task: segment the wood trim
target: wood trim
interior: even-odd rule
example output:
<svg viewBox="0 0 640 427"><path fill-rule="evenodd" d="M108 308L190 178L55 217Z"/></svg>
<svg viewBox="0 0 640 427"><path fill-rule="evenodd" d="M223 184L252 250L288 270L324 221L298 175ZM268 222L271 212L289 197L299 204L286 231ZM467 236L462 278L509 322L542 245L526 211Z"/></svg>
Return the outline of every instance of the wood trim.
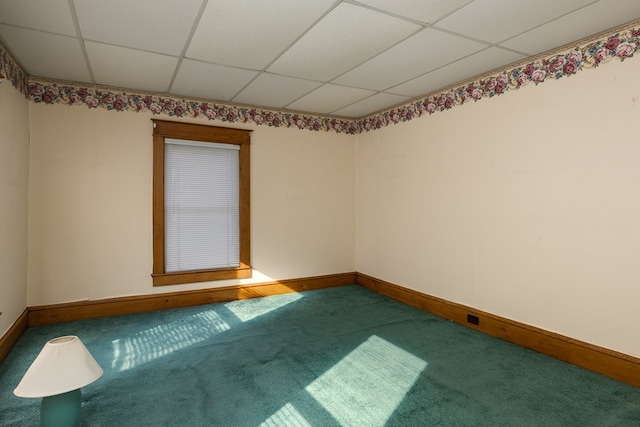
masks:
<svg viewBox="0 0 640 427"><path fill-rule="evenodd" d="M25 308L23 312L4 335L0 339L0 362L2 362L5 358L11 349L26 330L28 326L28 317L29 309Z"/></svg>
<svg viewBox="0 0 640 427"><path fill-rule="evenodd" d="M232 128L190 123L152 119L154 124L153 135L172 138L212 142L217 142L235 144L249 144L252 130Z"/></svg>
<svg viewBox="0 0 640 427"><path fill-rule="evenodd" d="M587 369L635 386L640 387L640 359L635 357L591 344L469 307L432 296L366 275L357 273L357 284L381 294L455 322L558 359ZM478 325L468 322L468 315L477 316Z"/></svg>
<svg viewBox="0 0 640 427"><path fill-rule="evenodd" d="M179 122L152 119L153 125L153 227L152 252L153 256L152 279L153 286L160 286L251 277L250 219L250 136L252 131L247 130ZM216 269L201 271L194 271L167 273L165 269L165 163L165 138L170 138L209 142L233 144L239 146L239 201L240 227L239 234L240 240L239 257L240 264L239 268Z"/></svg>
<svg viewBox="0 0 640 427"><path fill-rule="evenodd" d="M202 282L207 281L226 280L233 279L250 278L252 273L251 267L241 267L240 268L228 269L193 271L170 273L157 273L152 274L153 280L153 286L159 286Z"/></svg>
<svg viewBox="0 0 640 427"><path fill-rule="evenodd" d="M199 290L116 298L92 301L29 307L0 340L0 363L28 326L35 326L76 320L137 313L245 299L312 290L355 284L359 285L407 304L480 331L635 386L640 387L640 359L635 357L584 342L449 301L359 273L338 274L277 281L251 285L241 285ZM468 314L478 317L478 326L467 322Z"/></svg>
<svg viewBox="0 0 640 427"><path fill-rule="evenodd" d="M77 320L129 314L207 304L275 295L356 284L356 273L339 274L293 279L289 279L258 284L230 286L217 288L148 295L125 297L60 304L29 307L28 326L35 326Z"/></svg>
<svg viewBox="0 0 640 427"><path fill-rule="evenodd" d="M240 244L240 264L241 268L250 268L251 262L250 253L251 229L250 225L251 221L250 210L250 166L250 146L248 143L240 145L239 160L239 202L240 228L239 232Z"/></svg>
<svg viewBox="0 0 640 427"><path fill-rule="evenodd" d="M164 137L154 134L153 139L153 212L152 216L153 222L153 274L159 274L164 273L165 269L164 250L164 163Z"/></svg>

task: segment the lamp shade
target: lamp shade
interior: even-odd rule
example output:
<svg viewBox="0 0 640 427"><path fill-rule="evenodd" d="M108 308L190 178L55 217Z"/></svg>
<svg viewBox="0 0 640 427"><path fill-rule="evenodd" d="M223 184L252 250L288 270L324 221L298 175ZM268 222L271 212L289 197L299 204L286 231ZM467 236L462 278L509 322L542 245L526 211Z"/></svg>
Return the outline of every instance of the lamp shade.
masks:
<svg viewBox="0 0 640 427"><path fill-rule="evenodd" d="M34 398L52 396L78 389L95 381L104 373L102 369L77 336L64 336L48 341L27 371L25 375L14 391L15 395L19 397Z"/></svg>

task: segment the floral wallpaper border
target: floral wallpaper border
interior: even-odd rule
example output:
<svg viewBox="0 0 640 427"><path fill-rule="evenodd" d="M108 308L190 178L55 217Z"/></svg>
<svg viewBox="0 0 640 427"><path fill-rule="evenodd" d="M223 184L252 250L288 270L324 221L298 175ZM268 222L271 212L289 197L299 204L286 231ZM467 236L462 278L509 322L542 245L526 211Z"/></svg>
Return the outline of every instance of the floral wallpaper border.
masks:
<svg viewBox="0 0 640 427"><path fill-rule="evenodd" d="M427 97L360 120L359 125L361 132L375 130L391 124L408 121L416 117L440 111L444 111L465 103L504 94L508 91L518 89L531 83L536 85L548 80L571 76L582 70L595 68L615 58L622 61L633 56L640 48L640 27L630 27L581 46L528 62L524 61L519 66L440 92Z"/></svg>
<svg viewBox="0 0 640 427"><path fill-rule="evenodd" d="M154 114L163 114L173 117L182 117L215 119L231 123L251 123L273 127L288 127L318 131L322 130L327 131L331 130L340 133L355 134L359 132L358 122L349 119L322 117L293 112L274 111L245 106L212 102L183 99L170 95L143 94L130 92L118 92L110 88L95 86L86 87L53 83L40 80L31 80L29 87L29 97L33 102L52 104L59 103L71 105L84 104L91 108L104 108L117 111L149 111Z"/></svg>
<svg viewBox="0 0 640 427"><path fill-rule="evenodd" d="M0 73L5 76L5 78L11 82L14 87L18 89L22 93L26 95L28 94L29 81L28 78L21 68L16 62L0 40Z"/></svg>
<svg viewBox="0 0 640 427"><path fill-rule="evenodd" d="M176 117L200 117L232 123L251 123L273 127L283 127L352 134L375 130L439 111L444 111L465 103L500 95L532 83L536 85L548 80L571 76L580 71L595 68L614 59L623 61L637 53L640 48L640 26L630 26L578 46L531 60L515 67L431 95L361 119L351 119L318 116L301 113L271 110L207 101L183 99L169 94L145 94L92 85L68 84L45 80L29 79L1 43L0 46L0 70L27 98L36 103L77 105L84 104L90 108L104 108L117 111L144 111Z"/></svg>

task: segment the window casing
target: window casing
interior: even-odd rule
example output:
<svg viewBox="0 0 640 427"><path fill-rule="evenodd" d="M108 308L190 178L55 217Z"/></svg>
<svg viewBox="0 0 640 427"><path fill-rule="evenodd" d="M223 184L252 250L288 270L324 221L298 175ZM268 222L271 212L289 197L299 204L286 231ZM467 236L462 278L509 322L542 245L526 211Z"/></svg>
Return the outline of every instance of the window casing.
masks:
<svg viewBox="0 0 640 427"><path fill-rule="evenodd" d="M244 130L158 120L153 121L153 285L157 286L251 277L250 257L250 185L249 164L250 131ZM237 170L229 170L221 175L222 181L231 179L229 187L235 187L236 196L231 196L232 203L221 207L215 202L206 203L198 209L206 212L187 226L191 226L200 220L212 217L221 218L227 213L237 216L237 220L223 221L226 229L230 227L229 233L213 233L226 240L231 235L229 247L224 248L226 242L222 242L223 251L230 251L229 262L221 262L223 266L211 268L202 267L190 268L188 263L184 267L174 260L181 249L175 237L175 225L172 226L173 211L180 208L178 203L171 202L176 196L170 187L176 185L171 176L166 176L168 168L175 171L172 160L176 146L179 151L185 147L187 159L196 160L197 166L188 165L188 169L194 167L206 172L203 161L192 156L200 149L219 152L224 157L226 152L237 159ZM206 253L209 249L194 243L190 250ZM189 173L178 185L185 189L185 183L189 184ZM208 237L199 243L205 245ZM233 149L225 151L225 145ZM234 162L224 164L228 167ZM189 205L189 211L195 210ZM181 160L178 154L178 165Z"/></svg>

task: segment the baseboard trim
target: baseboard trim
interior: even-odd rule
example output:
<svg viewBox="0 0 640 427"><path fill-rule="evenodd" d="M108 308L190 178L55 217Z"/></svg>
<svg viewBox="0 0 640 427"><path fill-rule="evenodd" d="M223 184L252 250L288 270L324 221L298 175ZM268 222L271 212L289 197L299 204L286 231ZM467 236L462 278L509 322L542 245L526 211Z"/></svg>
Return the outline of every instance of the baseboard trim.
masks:
<svg viewBox="0 0 640 427"><path fill-rule="evenodd" d="M337 274L284 280L248 285L240 285L207 289L126 297L29 307L28 312L28 326L35 326L77 320L129 314L168 309L245 299L334 287L352 284L356 284L357 273Z"/></svg>
<svg viewBox="0 0 640 427"><path fill-rule="evenodd" d="M0 339L0 363L3 361L9 352L13 347L20 337L28 327L28 315L29 309L25 308L23 312L4 335Z"/></svg>
<svg viewBox="0 0 640 427"><path fill-rule="evenodd" d="M599 373L640 388L640 359L635 357L574 339L466 306L429 295L360 273L337 274L285 280L249 285L241 285L218 288L116 298L60 304L28 307L0 339L0 363L4 359L13 346L28 327L76 320L130 314L268 296L355 284L458 323L547 355ZM477 316L478 326L468 322L467 315Z"/></svg>
<svg viewBox="0 0 640 427"><path fill-rule="evenodd" d="M359 285L402 302L455 322L550 356L635 386L640 388L640 359L634 357L525 324L432 296L363 274L357 273L357 281ZM468 315L475 316L478 321L478 325L468 322Z"/></svg>

